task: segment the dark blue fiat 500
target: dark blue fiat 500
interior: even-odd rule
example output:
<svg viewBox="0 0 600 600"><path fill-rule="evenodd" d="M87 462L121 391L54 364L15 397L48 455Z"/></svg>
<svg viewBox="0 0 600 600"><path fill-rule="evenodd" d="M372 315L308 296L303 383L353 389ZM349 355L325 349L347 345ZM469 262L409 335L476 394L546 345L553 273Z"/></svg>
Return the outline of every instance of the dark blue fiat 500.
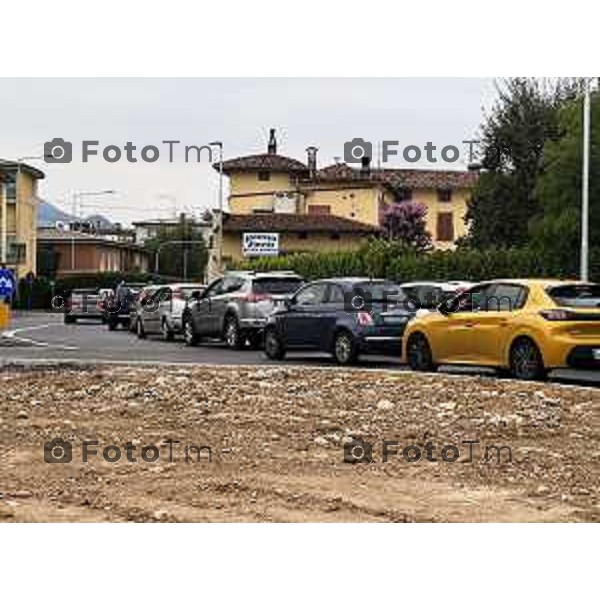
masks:
<svg viewBox="0 0 600 600"><path fill-rule="evenodd" d="M341 278L314 281L301 287L286 304L271 315L265 328L265 351L268 357L274 360L282 360L288 350L317 350L331 353L338 363L343 365L355 362L361 353L400 354L402 335L408 321L414 316L416 308L396 284L388 281L362 278Z"/></svg>

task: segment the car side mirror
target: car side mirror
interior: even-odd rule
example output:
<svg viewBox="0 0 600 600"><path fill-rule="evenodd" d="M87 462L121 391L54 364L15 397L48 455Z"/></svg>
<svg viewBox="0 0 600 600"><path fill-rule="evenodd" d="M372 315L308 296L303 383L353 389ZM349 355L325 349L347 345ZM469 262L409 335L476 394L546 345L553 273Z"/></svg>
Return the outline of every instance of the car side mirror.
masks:
<svg viewBox="0 0 600 600"><path fill-rule="evenodd" d="M284 306L287 308L285 309L291 310L296 303L295 298L291 297L293 298L288 298L284 300Z"/></svg>
<svg viewBox="0 0 600 600"><path fill-rule="evenodd" d="M191 297L191 298L195 300L199 300L201 297L203 293L201 290L196 290L192 292Z"/></svg>

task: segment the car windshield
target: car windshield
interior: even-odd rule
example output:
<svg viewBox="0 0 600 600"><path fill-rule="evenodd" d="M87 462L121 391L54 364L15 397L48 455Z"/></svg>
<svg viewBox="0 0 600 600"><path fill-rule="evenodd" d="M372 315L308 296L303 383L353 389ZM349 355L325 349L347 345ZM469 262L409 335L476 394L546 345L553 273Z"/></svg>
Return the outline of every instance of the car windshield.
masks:
<svg viewBox="0 0 600 600"><path fill-rule="evenodd" d="M254 280L253 285L253 291L258 294L292 294L298 289L303 282L303 280L297 277L291 277L287 278L283 277L272 277L268 278L259 278Z"/></svg>
<svg viewBox="0 0 600 600"><path fill-rule="evenodd" d="M199 292L203 291L204 287L202 286L198 286L194 287L193 286L189 287L180 287L173 291L179 292L184 299L190 299L193 293L195 292Z"/></svg>
<svg viewBox="0 0 600 600"><path fill-rule="evenodd" d="M560 306L573 307L600 307L600 285L594 284L573 284L569 285L564 285L548 289L547 292L554 302Z"/></svg>
<svg viewBox="0 0 600 600"><path fill-rule="evenodd" d="M395 283L386 281L374 282L366 281L361 283L354 285L354 289L355 293L363 292L370 295L370 301L375 302L400 302L408 298L403 290Z"/></svg>

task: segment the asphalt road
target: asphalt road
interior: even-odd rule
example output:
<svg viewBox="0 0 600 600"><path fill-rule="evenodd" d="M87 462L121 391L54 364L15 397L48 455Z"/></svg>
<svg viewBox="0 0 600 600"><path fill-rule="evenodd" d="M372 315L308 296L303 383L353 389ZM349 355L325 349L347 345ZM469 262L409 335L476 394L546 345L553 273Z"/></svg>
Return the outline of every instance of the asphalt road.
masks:
<svg viewBox="0 0 600 600"><path fill-rule="evenodd" d="M92 362L161 363L243 365L273 364L262 352L253 350L233 351L218 342L211 342L192 348L186 347L180 338L171 343L163 341L158 335L141 340L125 330L108 331L107 327L95 321L81 322L71 325L64 325L62 315L40 312L13 313L10 325L0 339L0 364L19 362L61 362L65 361ZM552 379L568 382L600 385L600 371L556 370L551 375ZM319 353L292 353L287 354L286 363L318 365L326 366L335 364L328 355ZM364 356L360 365L371 368L405 369L398 358L384 356ZM478 374L493 373L488 370L454 368L446 370L454 372L472 372Z"/></svg>
<svg viewBox="0 0 600 600"><path fill-rule="evenodd" d="M273 364L261 351L246 350L240 351L229 350L223 343L211 342L191 348L186 346L180 337L170 343L162 340L161 336L150 336L143 340L121 328L111 332L97 321L83 321L70 325L64 325L61 315L47 314L42 312L14 314L9 326L4 332L0 352L0 362L25 360L132 362L242 365ZM320 353L290 353L287 363L334 364L328 355ZM393 357L366 357L365 364L382 367L401 367L399 360Z"/></svg>

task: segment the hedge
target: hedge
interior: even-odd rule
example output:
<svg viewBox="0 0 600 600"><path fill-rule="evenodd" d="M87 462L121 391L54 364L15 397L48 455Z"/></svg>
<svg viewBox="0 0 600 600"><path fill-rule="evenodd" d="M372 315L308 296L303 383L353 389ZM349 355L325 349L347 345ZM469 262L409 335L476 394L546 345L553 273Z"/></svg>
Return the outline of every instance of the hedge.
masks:
<svg viewBox="0 0 600 600"><path fill-rule="evenodd" d="M577 273L564 269L547 267L550 261L544 260L543 256L527 248L504 248L485 250L460 249L443 251L439 250L418 254L396 243L380 240L373 240L354 251L302 253L279 257L263 257L231 264L231 269L268 271L279 270L293 270L308 280L330 277L351 276L368 276L386 278L398 282L417 280L456 280L479 281L497 278L557 277L577 277ZM591 280L600 280L600 252L594 248L590 262Z"/></svg>
<svg viewBox="0 0 600 600"><path fill-rule="evenodd" d="M53 280L43 277L39 277L30 281L21 278L18 284L18 292L12 306L17 309L44 309L50 307L53 295L68 296L73 289L82 288L114 288L123 280L131 282L154 283L162 283L169 280L167 278L148 273L130 272L101 272L82 275L71 275Z"/></svg>

